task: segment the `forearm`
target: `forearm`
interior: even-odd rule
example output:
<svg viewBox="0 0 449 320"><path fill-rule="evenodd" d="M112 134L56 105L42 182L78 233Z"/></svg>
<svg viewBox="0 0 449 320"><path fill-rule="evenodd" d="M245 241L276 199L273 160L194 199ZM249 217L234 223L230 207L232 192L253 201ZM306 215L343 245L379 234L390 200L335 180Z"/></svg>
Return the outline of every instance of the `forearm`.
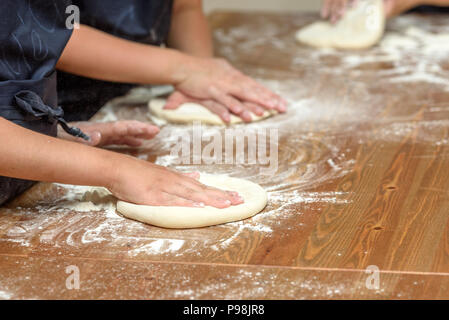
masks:
<svg viewBox="0 0 449 320"><path fill-rule="evenodd" d="M427 5L444 6L449 6L449 0L423 0L425 1L420 1L422 5L423 4Z"/></svg>
<svg viewBox="0 0 449 320"><path fill-rule="evenodd" d="M439 6L448 6L449 4L449 0L409 0L407 1L403 1L407 4L406 5L408 4L408 9L422 5Z"/></svg>
<svg viewBox="0 0 449 320"><path fill-rule="evenodd" d="M0 144L0 175L16 178L36 181L51 182L79 185L102 186L108 187L114 180L114 171L116 159L121 155L111 152L51 137L28 130L0 117L0 134L3 138Z"/></svg>
<svg viewBox="0 0 449 320"><path fill-rule="evenodd" d="M202 1L198 0L175 0L173 11L172 24L168 40L168 44L170 47L198 57L213 57L213 44L210 30L207 19L202 10Z"/></svg>
<svg viewBox="0 0 449 320"><path fill-rule="evenodd" d="M146 45L121 39L84 25L75 30L57 65L58 70L96 79L115 82L149 84L176 84L183 79L185 72L178 66L187 66L190 62L190 57L174 50Z"/></svg>

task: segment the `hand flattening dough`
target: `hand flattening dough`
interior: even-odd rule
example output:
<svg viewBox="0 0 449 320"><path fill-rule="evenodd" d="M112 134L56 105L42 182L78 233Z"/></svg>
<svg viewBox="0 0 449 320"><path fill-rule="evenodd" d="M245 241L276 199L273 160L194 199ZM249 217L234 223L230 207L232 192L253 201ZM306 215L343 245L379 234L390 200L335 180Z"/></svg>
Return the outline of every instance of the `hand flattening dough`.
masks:
<svg viewBox="0 0 449 320"><path fill-rule="evenodd" d="M298 41L311 46L344 49L361 49L368 48L378 43L382 37L385 29L386 20L384 12L383 0L359 0L355 7L348 10L342 19L334 25L329 22L317 22L305 27L297 32L296 37Z"/></svg>
<svg viewBox="0 0 449 320"><path fill-rule="evenodd" d="M255 183L241 179L218 175L211 175L201 174L200 182L207 185L226 190L238 192L244 200L243 204L223 209L211 207L198 208L184 207L150 206L137 205L120 201L117 204L117 210L126 217L160 227L182 229L203 227L237 221L252 217L264 209L267 203L267 195L265 190Z"/></svg>
<svg viewBox="0 0 449 320"><path fill-rule="evenodd" d="M186 103L182 105L177 109L173 110L169 110L163 109L167 100L163 99L154 99L149 102L149 109L152 115L172 123L191 123L195 121L200 121L207 124L218 125L225 125L225 122L218 116L199 104L193 103ZM267 118L275 114L275 111L265 111L264 115L259 117L260 116L253 115L253 121L259 121ZM234 115L231 115L230 124L234 124L243 123L242 119Z"/></svg>

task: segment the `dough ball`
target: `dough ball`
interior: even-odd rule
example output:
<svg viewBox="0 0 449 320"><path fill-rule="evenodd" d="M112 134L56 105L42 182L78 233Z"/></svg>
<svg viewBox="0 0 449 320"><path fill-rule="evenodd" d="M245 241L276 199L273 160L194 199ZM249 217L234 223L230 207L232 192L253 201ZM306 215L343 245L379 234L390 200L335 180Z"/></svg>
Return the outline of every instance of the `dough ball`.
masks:
<svg viewBox="0 0 449 320"><path fill-rule="evenodd" d="M125 216L125 217L160 227L181 229L186 228L196 228L221 224L242 220L251 217L255 215L264 209L267 203L267 194L265 190L257 184L246 180L220 175L211 175L201 174L200 182L210 186L225 190L238 192L244 200L243 204L223 209L211 207L198 208L184 207L150 206L137 205L120 201L117 204L117 210Z"/></svg>
<svg viewBox="0 0 449 320"><path fill-rule="evenodd" d="M368 48L378 43L382 37L385 29L386 21L384 10L383 0L359 0L355 7L348 10L342 19L334 25L329 22L317 22L305 27L297 32L296 37L299 42L315 47L333 48L342 49L363 49Z"/></svg>
<svg viewBox="0 0 449 320"><path fill-rule="evenodd" d="M224 125L226 124L220 117L201 105L196 103L186 103L174 110L169 110L163 109L166 103L166 99L154 99L149 102L149 107L150 113L160 119L165 120L171 123L191 123L195 121L200 121L206 124L217 125ZM253 121L259 121L270 117L277 113L274 111L270 111L266 110L263 116L259 116L253 115ZM242 119L232 114L230 124L234 124L243 123Z"/></svg>

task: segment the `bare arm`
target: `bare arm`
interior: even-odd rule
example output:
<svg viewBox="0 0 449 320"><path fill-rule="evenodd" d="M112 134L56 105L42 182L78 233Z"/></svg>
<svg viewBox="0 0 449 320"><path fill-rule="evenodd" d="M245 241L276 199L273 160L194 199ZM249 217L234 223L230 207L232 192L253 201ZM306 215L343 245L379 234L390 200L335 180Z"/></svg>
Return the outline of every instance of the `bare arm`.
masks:
<svg viewBox="0 0 449 320"><path fill-rule="evenodd" d="M116 158L115 154L99 149L88 147L81 144L54 138L28 130L0 117L0 136L5 137L0 144L0 175L30 180L96 186L108 186L111 178L107 175L112 172L112 159ZM97 174L102 171L106 174Z"/></svg>
<svg viewBox="0 0 449 320"><path fill-rule="evenodd" d="M116 37L82 24L79 29L75 29L57 65L58 69L71 73L96 79L110 81L147 84L176 84L185 77L181 70L176 66L182 66L190 63L188 57L174 50L141 44Z"/></svg>
<svg viewBox="0 0 449 320"><path fill-rule="evenodd" d="M197 57L171 49L163 48L136 43L115 37L87 26L82 25L79 29L75 30L64 51L57 65L58 69L79 75L101 80L145 84L173 84L177 90L190 97L198 99L214 101L224 106L224 111L228 109L238 115L246 116L247 112L246 102L256 104L263 109L275 109L281 112L286 111L286 103L283 99L266 88L238 71L230 65L219 59Z"/></svg>
<svg viewBox="0 0 449 320"><path fill-rule="evenodd" d="M188 206L192 207L197 206L210 205L220 208L228 207L232 204L238 204L242 202L238 194L221 191L204 186L194 179L156 165L125 155L51 137L28 130L0 117L0 136L5 137L0 144L0 176L5 176L29 180L79 185L102 186L107 188L120 199L138 204Z"/></svg>
<svg viewBox="0 0 449 320"><path fill-rule="evenodd" d="M203 12L202 4L202 0L175 0L174 4L171 28L168 41L169 46L189 54L200 57L213 57L213 46L211 34L207 19Z"/></svg>
<svg viewBox="0 0 449 320"><path fill-rule="evenodd" d="M449 0L420 0L422 1L418 1L418 5L427 5L444 6L449 6Z"/></svg>

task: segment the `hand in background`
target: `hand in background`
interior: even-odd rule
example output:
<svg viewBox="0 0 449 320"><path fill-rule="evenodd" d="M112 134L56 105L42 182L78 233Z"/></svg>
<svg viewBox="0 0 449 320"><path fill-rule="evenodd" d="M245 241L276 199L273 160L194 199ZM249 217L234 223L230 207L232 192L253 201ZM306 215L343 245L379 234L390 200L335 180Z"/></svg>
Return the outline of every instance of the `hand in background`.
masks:
<svg viewBox="0 0 449 320"><path fill-rule="evenodd" d="M364 1L362 0L325 0L323 4L321 12L321 16L325 19L329 19L333 23L338 22L344 15L347 10L358 3L358 1ZM417 6L424 4L433 4L433 1L407 0L384 0L385 9L385 13L388 18L396 16L400 14Z"/></svg>
<svg viewBox="0 0 449 320"><path fill-rule="evenodd" d="M204 100L194 98L187 95L179 91L176 91L170 95L164 108L167 109L176 109L180 106L185 103L195 103L199 104L203 106L212 112L218 115L225 123L229 123L231 118L231 113L229 109L224 105L220 103L213 100L208 99ZM241 102L244 107L243 112L238 115L245 122L251 122L252 118L251 113L257 116L262 116L266 109L257 104L249 102Z"/></svg>
<svg viewBox="0 0 449 320"><path fill-rule="evenodd" d="M193 62L185 72L185 77L175 86L176 92L169 97L166 107L168 109L175 109L185 102L198 102L213 112L217 114L227 123L230 119L230 113L237 115L247 122L251 121L251 112L257 115L261 115L266 110L275 110L285 113L287 102L279 96L244 74L237 70L226 61L222 59L208 58L192 58Z"/></svg>
<svg viewBox="0 0 449 320"><path fill-rule="evenodd" d="M331 23L335 23L339 21L344 15L348 9L355 5L359 0L325 0L322 7L321 14L322 18L327 19L329 19Z"/></svg>

